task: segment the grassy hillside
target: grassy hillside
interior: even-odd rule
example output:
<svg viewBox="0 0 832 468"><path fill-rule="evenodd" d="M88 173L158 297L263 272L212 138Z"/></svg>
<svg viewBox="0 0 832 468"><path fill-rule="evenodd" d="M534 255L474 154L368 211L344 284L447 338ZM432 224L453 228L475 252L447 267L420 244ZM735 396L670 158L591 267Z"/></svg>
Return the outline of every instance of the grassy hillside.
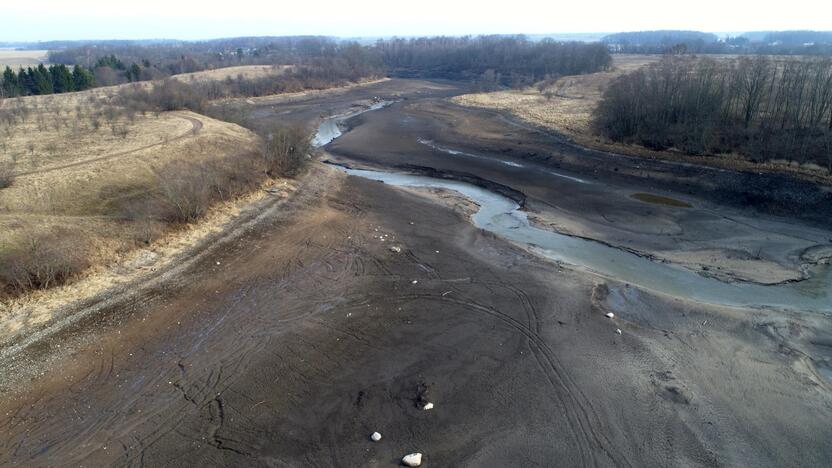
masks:
<svg viewBox="0 0 832 468"><path fill-rule="evenodd" d="M166 112L138 112L119 100L120 86L67 94L0 100L0 166L8 173L6 187L0 190L0 261L4 267L0 273L0 290L5 294L16 294L29 289L45 288L61 282L89 266L111 262L138 246L148 244L172 228L199 219L213 202L243 194L262 180L264 171L256 165L259 158L259 140L253 133L240 127L186 111Z"/></svg>

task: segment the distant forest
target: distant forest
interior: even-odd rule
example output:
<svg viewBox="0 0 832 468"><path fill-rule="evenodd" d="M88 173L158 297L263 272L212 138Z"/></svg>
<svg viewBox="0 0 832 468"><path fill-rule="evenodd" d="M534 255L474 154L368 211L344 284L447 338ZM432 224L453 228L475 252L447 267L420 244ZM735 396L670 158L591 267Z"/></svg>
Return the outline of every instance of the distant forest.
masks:
<svg viewBox="0 0 832 468"><path fill-rule="evenodd" d="M133 44L121 42L85 45L49 52L49 62L78 65L93 69L97 85L107 85L164 78L171 75L239 65L265 64L300 65L308 68L326 68L341 76L362 76L386 74L483 80L497 84L519 86L552 76L593 72L605 69L611 64L611 56L601 43L559 42L550 40L532 41L522 36L445 37L382 40L370 45L324 37L302 36L267 38L237 38L188 43Z"/></svg>
<svg viewBox="0 0 832 468"><path fill-rule="evenodd" d="M600 40L608 46L613 53L647 53L652 54L675 53L723 54L813 55L832 55L832 31L798 31L752 32L733 37L718 38L715 34L692 31L661 30L620 33L605 36Z"/></svg>
<svg viewBox="0 0 832 468"><path fill-rule="evenodd" d="M558 42L547 39L540 41L531 41L522 36L492 36L472 38L466 37L459 38L445 37L410 39L396 39L379 41L373 49L379 54L382 62L395 74L409 76L460 78L476 78L516 87L530 84L548 77L589 73L607 69L611 64L611 58L605 46L599 43Z"/></svg>
<svg viewBox="0 0 832 468"><path fill-rule="evenodd" d="M653 149L674 148L692 154L715 154L738 153L754 161L781 160L802 163L810 162L825 166L832 174L832 58L773 58L765 56L745 57L730 61L667 56L661 62L622 76L613 81L604 93L595 115L595 125L602 134L615 141L640 144Z"/></svg>

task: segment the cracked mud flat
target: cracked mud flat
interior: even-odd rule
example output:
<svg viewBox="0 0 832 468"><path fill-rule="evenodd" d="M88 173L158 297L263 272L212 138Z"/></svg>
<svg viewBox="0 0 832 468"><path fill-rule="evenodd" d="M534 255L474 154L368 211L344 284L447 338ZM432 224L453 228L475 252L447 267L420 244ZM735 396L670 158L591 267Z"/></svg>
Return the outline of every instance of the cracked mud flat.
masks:
<svg viewBox="0 0 832 468"><path fill-rule="evenodd" d="M175 280L154 285L14 357L17 383L4 378L4 398L0 407L0 465L233 466L395 466L405 453L424 452L423 466L656 466L820 466L832 460L830 383L823 377L832 357L830 316L793 310L727 308L700 304L651 292L541 259L471 225L465 213L475 208L442 191L426 196L358 178L315 164L304 177L294 198L223 248L211 252ZM326 149L343 160L384 169L409 164L465 172L524 192L527 208L555 216L602 240L643 251L697 243L733 249L738 222L747 223L741 235L748 245L769 245L759 256L797 268L791 252L814 248L804 258L821 261L826 227L744 210L703 195L671 192L655 179L680 177L671 171L634 188L633 176L586 165L587 158L572 164L569 151L481 112L444 108L443 103L415 98L351 119L351 129ZM596 192L534 169L540 158L520 158L516 144L494 145L494 141L523 141L523 151L563 153L544 168L609 187ZM420 136L446 148L507 159L525 167L457 160L418 143ZM695 206L683 213L628 198L637 191L673 196ZM384 98L404 93L393 80L363 92ZM300 112L312 121L323 104L311 103ZM328 101L335 115L350 106ZM418 408L425 399L437 405L431 412ZM420 90L416 80L407 80L401 88ZM368 439L374 430L385 435L378 444Z"/></svg>

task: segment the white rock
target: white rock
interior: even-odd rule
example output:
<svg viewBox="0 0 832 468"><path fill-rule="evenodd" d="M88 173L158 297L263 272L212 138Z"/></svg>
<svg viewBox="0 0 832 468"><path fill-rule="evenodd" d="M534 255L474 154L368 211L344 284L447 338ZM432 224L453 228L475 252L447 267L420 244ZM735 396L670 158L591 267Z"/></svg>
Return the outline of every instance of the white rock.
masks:
<svg viewBox="0 0 832 468"><path fill-rule="evenodd" d="M611 312L609 312L605 314L606 317L611 319L614 318L614 314Z"/></svg>
<svg viewBox="0 0 832 468"><path fill-rule="evenodd" d="M401 252L401 247L397 246L392 246L389 248L392 252L399 253Z"/></svg>
<svg viewBox="0 0 832 468"><path fill-rule="evenodd" d="M621 329L616 329L616 333L620 335L622 334L622 333Z"/></svg>
<svg viewBox="0 0 832 468"><path fill-rule="evenodd" d="M414 280L413 279L412 284L417 284L418 282L418 280Z"/></svg>
<svg viewBox="0 0 832 468"><path fill-rule="evenodd" d="M402 463L406 466L413 467L417 467L421 465L422 459L422 453L413 453L406 455L402 458Z"/></svg>
<svg viewBox="0 0 832 468"><path fill-rule="evenodd" d="M430 402L428 402L423 406L423 410L430 410L434 408L434 404Z"/></svg>
<svg viewBox="0 0 832 468"><path fill-rule="evenodd" d="M373 432L370 438L371 438L372 441L377 442L381 440L382 439L382 435L378 432Z"/></svg>

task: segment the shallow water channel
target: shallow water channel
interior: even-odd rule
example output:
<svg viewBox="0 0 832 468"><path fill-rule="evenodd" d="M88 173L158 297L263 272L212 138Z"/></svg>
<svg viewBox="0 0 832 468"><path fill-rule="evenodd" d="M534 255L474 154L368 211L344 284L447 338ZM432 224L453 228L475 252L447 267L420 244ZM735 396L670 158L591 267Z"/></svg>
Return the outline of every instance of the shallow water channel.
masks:
<svg viewBox="0 0 832 468"><path fill-rule="evenodd" d="M775 307L832 314L832 279L828 266L817 267L808 280L769 286L744 282L730 283L702 275L679 266L654 261L596 241L561 234L531 225L526 215L513 200L483 188L468 183L422 176L367 170L340 168L349 174L386 183L395 186L451 189L477 203L480 208L472 220L476 226L522 246L530 248L537 253L550 259L582 267L606 277L660 293L699 302L730 306L753 307ZM340 127L344 121L361 113L381 108L391 103L384 101L362 110L336 116L323 120L313 141L316 146L324 146L342 134Z"/></svg>
<svg viewBox="0 0 832 468"><path fill-rule="evenodd" d="M349 112L327 118L321 122L313 138L312 143L315 147L320 147L324 146L342 135L341 127L345 121L356 116L369 111L377 110L392 104L392 101L379 101L364 109Z"/></svg>
<svg viewBox="0 0 832 468"><path fill-rule="evenodd" d="M594 241L561 234L530 225L526 215L513 200L480 187L466 183L413 175L354 169L342 169L351 175L379 181L395 186L440 188L453 190L476 202L481 207L472 219L476 226L520 245L532 247L534 251L548 258L583 267L606 277L658 292L699 302L733 306L756 307L779 307L828 313L832 312L832 299L829 294L831 282L827 268L819 269L811 278L799 282L768 286L751 283L727 283L680 267L658 262Z"/></svg>

